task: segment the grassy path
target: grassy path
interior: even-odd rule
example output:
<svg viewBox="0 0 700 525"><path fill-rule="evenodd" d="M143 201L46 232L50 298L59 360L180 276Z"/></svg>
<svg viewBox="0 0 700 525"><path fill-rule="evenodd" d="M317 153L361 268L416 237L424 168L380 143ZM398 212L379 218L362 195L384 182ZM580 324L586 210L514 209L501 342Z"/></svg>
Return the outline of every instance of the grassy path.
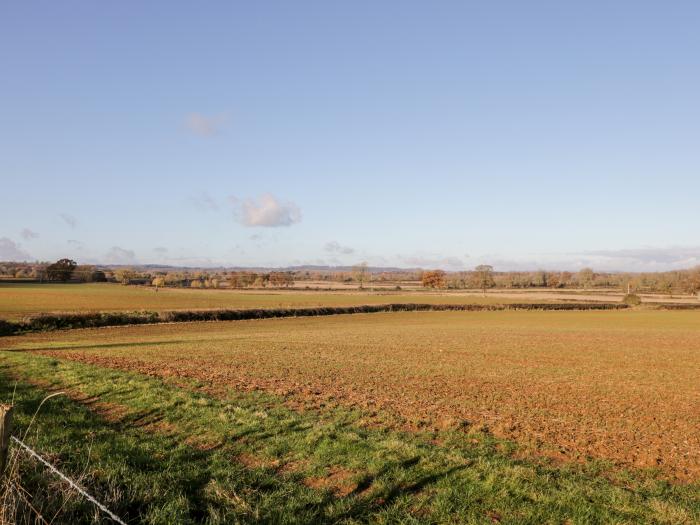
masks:
<svg viewBox="0 0 700 525"><path fill-rule="evenodd" d="M16 386L17 428L23 430L46 392L61 388L71 395L51 399L42 409L26 440L68 473L80 478L84 486L130 523L622 523L693 523L700 520L700 488L696 485L675 486L643 473L613 473L600 464L558 466L515 459L513 445L486 436L447 432L429 436L360 427L357 413L342 410L298 413L286 409L276 397L232 392L224 398L213 398L197 390L197 383L179 386L136 374L16 352L1 352L0 357L0 401L9 401ZM23 483L34 496L33 504L48 517L59 511L59 522L93 523L94 510L75 496L65 498L42 469L28 461L22 464Z"/></svg>

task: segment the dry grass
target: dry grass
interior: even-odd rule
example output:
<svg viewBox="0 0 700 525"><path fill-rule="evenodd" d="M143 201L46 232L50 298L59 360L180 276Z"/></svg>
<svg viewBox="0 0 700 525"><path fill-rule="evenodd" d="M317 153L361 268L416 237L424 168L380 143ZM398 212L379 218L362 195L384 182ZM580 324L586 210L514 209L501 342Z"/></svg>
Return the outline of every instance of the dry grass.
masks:
<svg viewBox="0 0 700 525"><path fill-rule="evenodd" d="M659 468L670 477L696 480L700 472L700 311L539 312L468 312L390 313L319 318L124 327L26 336L0 339L0 349L21 349L110 367L131 369L154 376L196 378L212 385L285 394L290 403L313 408L335 403L363 409L366 414L391 414L403 425L418 428L482 428L562 459L605 458L623 465Z"/></svg>

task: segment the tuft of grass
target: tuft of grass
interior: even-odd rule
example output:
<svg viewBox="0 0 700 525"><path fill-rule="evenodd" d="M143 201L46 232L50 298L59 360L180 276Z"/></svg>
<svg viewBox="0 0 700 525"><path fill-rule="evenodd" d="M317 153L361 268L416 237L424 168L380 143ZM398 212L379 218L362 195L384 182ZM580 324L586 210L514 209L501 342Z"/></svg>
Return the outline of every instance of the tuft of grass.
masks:
<svg viewBox="0 0 700 525"><path fill-rule="evenodd" d="M700 520L699 485L673 485L642 472L607 475L602 463L557 465L542 461L516 459L512 453L515 446L484 434L455 431L411 433L361 426L362 413L345 409L297 412L287 409L280 398L258 392L235 392L215 397L182 380L176 384L133 373L56 360L27 353L0 353L0 401L9 399L15 389L13 377L18 379L15 396L17 430L22 431L47 392L63 388L69 396L52 399L39 413L27 440L69 475L80 477L84 486L130 523L514 523L693 523ZM56 482L38 466L24 460L19 471L32 506L61 523L94 523L94 509L77 497L56 493Z"/></svg>

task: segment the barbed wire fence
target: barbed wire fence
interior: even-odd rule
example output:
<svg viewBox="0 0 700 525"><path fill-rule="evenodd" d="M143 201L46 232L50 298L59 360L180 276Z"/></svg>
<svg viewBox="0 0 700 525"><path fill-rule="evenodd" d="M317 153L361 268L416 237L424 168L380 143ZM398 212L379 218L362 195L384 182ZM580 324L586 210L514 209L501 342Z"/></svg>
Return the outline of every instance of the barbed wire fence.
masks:
<svg viewBox="0 0 700 525"><path fill-rule="evenodd" d="M90 494L78 483L62 472L19 438L11 434L12 426L12 415L13 409L12 405L6 405L0 404L0 481L2 481L8 455L9 444L12 442L16 444L22 452L24 452L44 466L103 513L116 523L120 525L127 525L123 520ZM57 395L63 394L61 392L49 396L44 399L39 406L37 413L46 400ZM35 413L32 423L37 414ZM24 437L26 438L28 428Z"/></svg>
<svg viewBox="0 0 700 525"><path fill-rule="evenodd" d="M42 457L35 451L15 436L11 436L11 440L17 444L22 449L69 485L72 488L97 507L101 511L108 516L115 522L121 525L127 525L123 520L92 496L83 488L70 478Z"/></svg>

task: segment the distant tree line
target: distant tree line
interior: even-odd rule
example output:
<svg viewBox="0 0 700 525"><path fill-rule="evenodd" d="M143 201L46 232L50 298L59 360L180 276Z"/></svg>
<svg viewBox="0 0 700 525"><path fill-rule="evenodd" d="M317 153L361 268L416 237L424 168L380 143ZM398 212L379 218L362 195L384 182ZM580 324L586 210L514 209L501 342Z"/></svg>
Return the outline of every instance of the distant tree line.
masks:
<svg viewBox="0 0 700 525"><path fill-rule="evenodd" d="M0 279L9 279L63 282L113 282L164 287L217 288L284 288L294 286L296 282L310 281L347 284L363 288L381 283L404 284L419 282L427 289L477 289L485 291L491 288L509 289L528 288L575 289L616 288L626 292L687 293L700 294L700 267L690 269L664 272L626 273L597 272L590 268L584 268L577 272L540 270L525 272L520 271L498 272L488 265L481 265L470 271L447 272L442 270L399 270L372 272L364 262L347 271L321 270L282 271L212 270L177 270L165 271L125 267L111 268L81 265L70 259L62 259L53 263L0 262Z"/></svg>
<svg viewBox="0 0 700 525"><path fill-rule="evenodd" d="M53 263L44 262L30 263L0 262L0 279L9 279L30 280L64 282L70 281L79 282L103 282L107 280L105 272L91 265L79 265L74 261L70 259L62 259Z"/></svg>
<svg viewBox="0 0 700 525"><path fill-rule="evenodd" d="M631 292L682 293L696 294L700 292L700 267L686 270L646 273L622 273L596 272L588 267L576 272L561 272L540 270L532 272L495 272L491 266L481 265L472 271L454 272L447 273L440 270L424 271L421 277L422 285L427 288L458 289L478 289L485 290L489 288L515 289L524 288L577 289L616 288Z"/></svg>
<svg viewBox="0 0 700 525"><path fill-rule="evenodd" d="M295 282L293 274L289 272L281 272L223 271L208 272L204 271L164 271L146 272L131 268L119 268L107 274L115 281L126 285L131 284L151 285L157 287L219 288L284 288L293 286Z"/></svg>

